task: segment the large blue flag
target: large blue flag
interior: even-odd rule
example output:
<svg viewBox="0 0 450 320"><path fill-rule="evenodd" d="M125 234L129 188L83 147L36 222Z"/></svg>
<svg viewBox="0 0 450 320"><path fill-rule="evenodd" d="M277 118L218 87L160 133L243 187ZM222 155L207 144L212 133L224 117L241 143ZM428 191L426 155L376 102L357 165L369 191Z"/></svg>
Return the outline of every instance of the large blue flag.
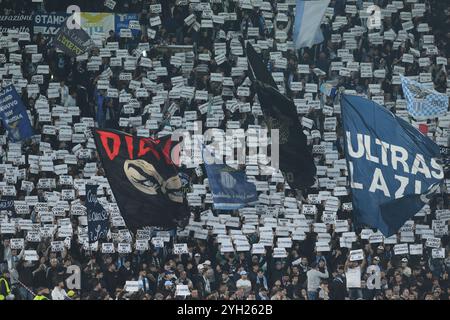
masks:
<svg viewBox="0 0 450 320"><path fill-rule="evenodd" d="M245 172L241 170L237 170L225 164L220 164L205 160L204 163L213 199L214 208L221 210L234 210L245 207L248 204L258 200L257 192L255 184L248 182ZM205 151L206 148L202 149Z"/></svg>
<svg viewBox="0 0 450 320"><path fill-rule="evenodd" d="M22 101L13 85L9 85L0 92L0 118L2 119L3 125L8 130L8 137L12 142L17 142L27 138L33 135L33 132L26 109Z"/></svg>
<svg viewBox="0 0 450 320"><path fill-rule="evenodd" d="M440 149L431 139L421 133L407 122L397 117L385 108L371 101L357 96L341 95L341 104L346 143L345 151L350 173L353 207L355 220L358 225L365 224L380 230L385 236L389 236L397 232L404 222L414 216L428 201L444 177L443 167L439 164Z"/></svg>
<svg viewBox="0 0 450 320"><path fill-rule="evenodd" d="M409 114L415 117L436 117L447 114L448 109L448 97L447 95L428 88L423 84L405 77L401 75L401 81L403 90L407 103L407 110Z"/></svg>

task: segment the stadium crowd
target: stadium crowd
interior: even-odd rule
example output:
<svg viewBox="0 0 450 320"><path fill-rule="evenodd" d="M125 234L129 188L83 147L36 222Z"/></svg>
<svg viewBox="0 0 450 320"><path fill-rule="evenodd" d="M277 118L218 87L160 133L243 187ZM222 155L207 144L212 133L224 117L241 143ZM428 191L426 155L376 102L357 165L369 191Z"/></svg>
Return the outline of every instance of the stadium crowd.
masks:
<svg viewBox="0 0 450 320"><path fill-rule="evenodd" d="M366 19L360 18L358 13L368 1L331 0L322 25L324 42L311 48L293 49L294 1L246 1L157 1L117 0L115 11L139 13L140 30L131 38L125 38L111 29L103 38L93 37L97 46L81 57L72 58L54 49L51 36L34 33L29 41L19 41L3 33L0 43L2 87L13 82L28 110L35 136L21 143L9 142L5 128L0 127L0 181L1 200L16 200L16 210L0 210L0 225L15 222L14 232L0 231L0 298L22 300L63 299L121 300L211 299L230 300L340 300L344 299L407 300L450 300L450 245L448 233L449 209L449 173L439 193L396 235L387 240L368 227L355 227L351 210L351 194L339 195L335 208L320 197L338 186L348 186L345 166L339 102L320 89L326 83L338 90L368 96L414 124L440 145L448 147L449 114L439 119L418 120L408 117L398 76L425 77L429 74L436 90L449 94L447 66L450 42L449 35L450 11L445 1L434 0L372 1L384 10L380 28L366 32ZM259 191L261 202L256 211L237 210L230 213L213 209L208 188L205 184L206 173L198 168L180 168L190 179L185 192L200 195L201 204L191 206L191 223L183 230L161 232L157 229L130 235L111 204L114 200L99 161L89 128L95 126L157 137L159 130L168 133L194 119L182 119L186 112L194 111L206 130L209 117L219 119L218 128L225 130L230 121L238 122L243 130L255 125L266 126L248 74L244 45L247 40L253 43L277 82L279 90L295 101L318 170L317 184L303 190L291 190L282 179L257 174L254 179L267 182L266 187ZM89 180L100 184L99 197L112 217L108 238L94 244L87 243L83 205L85 200L84 185ZM27 6L27 1L1 1L2 15L40 12L65 11L66 1L46 1ZM249 246L236 245L231 252L222 252L220 242L224 233L252 245L259 242L261 229L267 236L267 227L273 235L263 253L253 253ZM85 12L112 12L100 1L80 1L79 7ZM307 224L298 230L285 208L294 208ZM206 28L200 23L207 14L226 17L223 21ZM439 247L426 247L426 237L437 237L441 240ZM115 243L115 252L103 253L102 242ZM363 259L350 259L350 250L363 249ZM187 243L187 253L174 253L173 245ZM148 240L149 249L136 248L135 239ZM26 49L27 45L37 45L38 59ZM397 244L409 244L410 251L393 250ZM137 281L137 290L127 290L126 281ZM118 243L131 243L131 252L118 248ZM274 247L286 248L286 256L274 254ZM155 14L149 7L161 3L161 11ZM412 253L411 245L422 245L422 251ZM26 250L36 250L37 256L27 258ZM180 294L178 285L187 286L188 292ZM197 23L185 23L192 13ZM41 73L41 65L48 65L50 71ZM335 126L324 119L336 117ZM155 16L160 16L161 24L154 25ZM51 243L58 240L65 244L61 247ZM289 239L284 247L278 238ZM331 174L331 167L339 169L337 174ZM329 222L330 209L336 215ZM326 145L325 151L312 146ZM5 41L19 44L15 49Z"/></svg>

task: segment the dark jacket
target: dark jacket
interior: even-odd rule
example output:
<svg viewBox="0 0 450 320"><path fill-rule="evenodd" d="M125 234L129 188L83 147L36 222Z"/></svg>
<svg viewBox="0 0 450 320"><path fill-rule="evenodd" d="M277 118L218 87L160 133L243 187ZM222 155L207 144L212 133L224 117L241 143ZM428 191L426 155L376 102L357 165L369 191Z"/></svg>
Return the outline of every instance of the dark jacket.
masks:
<svg viewBox="0 0 450 320"><path fill-rule="evenodd" d="M329 294L330 300L344 300L347 296L347 291L345 278L344 278L340 276L336 276L331 283L330 288L330 292Z"/></svg>

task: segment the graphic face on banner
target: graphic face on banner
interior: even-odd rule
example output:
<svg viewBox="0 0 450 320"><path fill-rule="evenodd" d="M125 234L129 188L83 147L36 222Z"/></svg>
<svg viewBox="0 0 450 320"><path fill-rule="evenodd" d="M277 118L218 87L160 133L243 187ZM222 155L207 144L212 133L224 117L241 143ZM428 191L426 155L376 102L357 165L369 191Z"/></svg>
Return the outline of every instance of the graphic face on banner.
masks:
<svg viewBox="0 0 450 320"><path fill-rule="evenodd" d="M137 159L135 160L126 160L124 163L124 172L131 184L140 191L152 195L156 195L160 192L169 197L173 201L182 203L182 199L181 195L167 193L167 191L172 192L181 188L181 182L178 176L171 177L166 180L159 174L153 165L142 159Z"/></svg>
<svg viewBox="0 0 450 320"><path fill-rule="evenodd" d="M147 226L173 227L189 214L184 204L181 190L182 184L176 168L170 158L170 153L173 146L169 135L158 140L128 135L117 131L97 130L94 135L100 156L113 192L119 207L128 227L132 229Z"/></svg>

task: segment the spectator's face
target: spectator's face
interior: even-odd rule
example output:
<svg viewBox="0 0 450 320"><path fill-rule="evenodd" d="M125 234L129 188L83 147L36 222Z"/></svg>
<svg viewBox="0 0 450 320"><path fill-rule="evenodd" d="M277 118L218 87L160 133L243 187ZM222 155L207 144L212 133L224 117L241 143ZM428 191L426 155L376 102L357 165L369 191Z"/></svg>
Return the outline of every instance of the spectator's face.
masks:
<svg viewBox="0 0 450 320"><path fill-rule="evenodd" d="M402 296L406 299L410 298L409 297L409 290L407 289L405 289L402 294Z"/></svg>
<svg viewBox="0 0 450 320"><path fill-rule="evenodd" d="M387 289L385 295L387 299L392 299L393 292L391 292L393 291L389 289L388 291Z"/></svg>

